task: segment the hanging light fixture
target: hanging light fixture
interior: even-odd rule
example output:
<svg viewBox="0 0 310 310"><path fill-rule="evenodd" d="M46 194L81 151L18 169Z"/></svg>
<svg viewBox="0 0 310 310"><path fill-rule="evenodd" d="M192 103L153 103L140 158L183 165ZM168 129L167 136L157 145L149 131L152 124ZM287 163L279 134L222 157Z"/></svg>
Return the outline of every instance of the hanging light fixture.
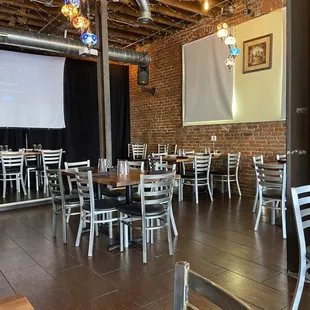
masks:
<svg viewBox="0 0 310 310"><path fill-rule="evenodd" d="M229 70L235 65L235 57L231 56L229 56L225 61L225 63Z"/></svg>
<svg viewBox="0 0 310 310"><path fill-rule="evenodd" d="M75 17L72 21L73 26L78 29L82 32L83 32L87 29L89 28L90 23L88 19L83 16L79 16Z"/></svg>
<svg viewBox="0 0 310 310"><path fill-rule="evenodd" d="M204 3L204 10L206 10L206 12L209 8L209 0L205 0Z"/></svg>
<svg viewBox="0 0 310 310"><path fill-rule="evenodd" d="M226 36L224 43L227 45L234 45L236 42L236 38L234 36L230 35L227 37Z"/></svg>
<svg viewBox="0 0 310 310"><path fill-rule="evenodd" d="M70 19L70 21L79 14L79 12L78 8L71 4L65 4L61 9L62 14L66 17Z"/></svg>
<svg viewBox="0 0 310 310"><path fill-rule="evenodd" d="M91 46L96 44L98 40L97 36L91 32L90 28L90 24L89 23L88 28L86 33L82 33L81 37L81 41L90 48ZM87 0L87 16L89 22L90 20L90 15L89 0Z"/></svg>
<svg viewBox="0 0 310 310"><path fill-rule="evenodd" d="M64 0L64 4L66 5L70 4L78 8L80 7L80 0Z"/></svg>
<svg viewBox="0 0 310 310"><path fill-rule="evenodd" d="M218 24L217 29L217 35L221 40L222 38L222 40L228 36L228 25L225 23L220 23L222 24Z"/></svg>
<svg viewBox="0 0 310 310"><path fill-rule="evenodd" d="M230 55L230 56L234 56L235 57L239 55L240 55L240 48L239 48L235 46L236 47L231 47L229 51Z"/></svg>

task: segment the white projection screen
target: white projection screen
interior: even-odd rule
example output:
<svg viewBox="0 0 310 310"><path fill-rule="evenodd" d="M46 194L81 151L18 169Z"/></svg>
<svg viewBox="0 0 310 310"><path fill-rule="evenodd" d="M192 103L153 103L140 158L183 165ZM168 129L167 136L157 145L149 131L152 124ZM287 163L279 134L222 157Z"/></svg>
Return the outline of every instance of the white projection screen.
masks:
<svg viewBox="0 0 310 310"><path fill-rule="evenodd" d="M63 95L63 84L64 66L65 58L57 57L44 56L0 50L0 127L45 128L65 128L64 118Z"/></svg>
<svg viewBox="0 0 310 310"><path fill-rule="evenodd" d="M183 125L194 125L198 123L219 120L231 120L233 117L232 113L233 91L233 70L229 71L224 63L229 53L227 47L216 35L212 35L182 46L183 48Z"/></svg>

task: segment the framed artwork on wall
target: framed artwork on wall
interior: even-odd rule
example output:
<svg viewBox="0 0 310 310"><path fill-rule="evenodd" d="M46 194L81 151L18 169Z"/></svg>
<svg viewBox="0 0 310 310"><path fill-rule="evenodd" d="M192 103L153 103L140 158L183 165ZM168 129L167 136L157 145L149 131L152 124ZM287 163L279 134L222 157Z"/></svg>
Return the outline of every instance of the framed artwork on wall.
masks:
<svg viewBox="0 0 310 310"><path fill-rule="evenodd" d="M264 36L258 37L250 40L244 41L243 46L243 74L264 70L271 69L272 65L272 53L273 35L269 34Z"/></svg>

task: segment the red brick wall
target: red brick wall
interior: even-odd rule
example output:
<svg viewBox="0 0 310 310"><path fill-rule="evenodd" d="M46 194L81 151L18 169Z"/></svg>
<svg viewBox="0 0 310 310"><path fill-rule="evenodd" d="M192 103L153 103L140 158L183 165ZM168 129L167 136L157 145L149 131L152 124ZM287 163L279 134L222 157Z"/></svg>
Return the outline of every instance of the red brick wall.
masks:
<svg viewBox="0 0 310 310"><path fill-rule="evenodd" d="M141 86L137 86L137 67L130 66L130 97L131 111L130 115L131 127L131 141L148 143L148 153L156 151L158 143L178 144L180 149L201 151L206 147L212 147L210 135L216 135L218 141L215 145L216 149L225 152L233 152L240 151L242 154L241 158L240 179L241 190L244 195L253 195L255 191L255 178L252 165L252 155L265 154L270 159L274 159L276 154L284 153L286 144L285 131L285 122L251 123L223 125L182 126L182 45L211 34L210 22L206 22L192 28L184 30L151 45L148 50L152 58L150 69L150 86L156 87L156 96L141 92ZM279 0L262 0L263 12L270 12L285 5L285 1ZM247 21L249 17L243 15L244 6L238 5L236 16L228 22L231 26ZM214 20L213 25L219 23Z"/></svg>

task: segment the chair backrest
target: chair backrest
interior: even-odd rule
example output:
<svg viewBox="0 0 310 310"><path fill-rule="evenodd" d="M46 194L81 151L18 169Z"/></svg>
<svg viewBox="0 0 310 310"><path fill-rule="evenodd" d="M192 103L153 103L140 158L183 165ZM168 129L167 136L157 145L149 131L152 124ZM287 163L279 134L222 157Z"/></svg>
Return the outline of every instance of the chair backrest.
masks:
<svg viewBox="0 0 310 310"><path fill-rule="evenodd" d="M195 151L193 150L191 151L183 151L183 153L185 156L194 155L195 155Z"/></svg>
<svg viewBox="0 0 310 310"><path fill-rule="evenodd" d="M41 151L43 163L44 171L48 166L51 170L51 167L60 169L61 165L62 153L62 149L57 149L59 150L43 150Z"/></svg>
<svg viewBox="0 0 310 310"><path fill-rule="evenodd" d="M133 156L132 144L130 142L128 145L128 158L132 158Z"/></svg>
<svg viewBox="0 0 310 310"><path fill-rule="evenodd" d="M170 144L158 144L158 147L157 152L160 153L168 153L169 145Z"/></svg>
<svg viewBox="0 0 310 310"><path fill-rule="evenodd" d="M261 189L274 189L281 190L282 192L282 196L283 200L285 198L286 184L286 164L276 164L272 165L262 164L256 164L256 173L258 185Z"/></svg>
<svg viewBox="0 0 310 310"><path fill-rule="evenodd" d="M305 260L306 254L306 246L305 235L304 231L310 228L310 222L309 218L310 214L310 206L309 208L310 200L310 185L306 185L308 186L303 186L295 188L291 188L292 197L293 201L293 205L296 223L299 243L300 258ZM308 205L308 207L300 209L303 205Z"/></svg>
<svg viewBox="0 0 310 310"><path fill-rule="evenodd" d="M140 169L142 173L144 170L144 161L128 161L128 164L129 168L136 169Z"/></svg>
<svg viewBox="0 0 310 310"><path fill-rule="evenodd" d="M85 160L87 161L73 162L64 162L65 169L72 168L77 168L77 169L81 167L90 167L90 160ZM77 182L76 181L75 177L67 176L67 177L69 188L70 193L72 193L73 187L73 183Z"/></svg>
<svg viewBox="0 0 310 310"><path fill-rule="evenodd" d="M172 154L177 155L177 144L175 144L174 147L170 147L170 148L172 152Z"/></svg>
<svg viewBox="0 0 310 310"><path fill-rule="evenodd" d="M282 159L286 159L286 154L277 154L276 157L277 162L278 161Z"/></svg>
<svg viewBox="0 0 310 310"><path fill-rule="evenodd" d="M254 165L259 164L264 164L264 160L263 155L258 155L260 156L253 156L253 163Z"/></svg>
<svg viewBox="0 0 310 310"><path fill-rule="evenodd" d="M156 167L156 163L159 162L160 159L159 158L155 158L149 155L148 156L148 161L149 169L150 171L154 171Z"/></svg>
<svg viewBox="0 0 310 310"><path fill-rule="evenodd" d="M175 266L174 289L174 310L199 309L193 305L189 301L189 294L190 290L192 290L204 297L219 307L224 310L247 310L252 309L238 298L230 293L226 290L215 283L202 276L191 270L189 263L185 262L178 262Z"/></svg>
<svg viewBox="0 0 310 310"><path fill-rule="evenodd" d="M88 202L89 200L90 206L90 212L93 214L95 210L95 200L94 195L93 182L92 171L90 170L86 172L75 172L75 176L80 202L80 204L81 208L84 204L84 200L87 199Z"/></svg>
<svg viewBox="0 0 310 310"><path fill-rule="evenodd" d="M152 153L152 156L154 159L158 159L160 163L163 163L163 157L167 156L168 154L168 152L163 152L161 153Z"/></svg>
<svg viewBox="0 0 310 310"><path fill-rule="evenodd" d="M32 167L37 165L37 156L35 155L26 155L28 156L24 156L25 162L25 164L28 168L28 166L32 166Z"/></svg>
<svg viewBox="0 0 310 310"><path fill-rule="evenodd" d="M168 164L168 162L163 163L157 162L155 164L155 169L153 169L157 171L159 170L172 171L176 171L176 164Z"/></svg>
<svg viewBox="0 0 310 310"><path fill-rule="evenodd" d="M194 164L195 178L198 179L204 179L208 180L211 167L211 161L212 155L195 155L194 160Z"/></svg>
<svg viewBox="0 0 310 310"><path fill-rule="evenodd" d="M62 204L64 204L65 200L64 193L64 189L62 177L60 169L46 169L46 172L49 190L51 194L51 197L54 204L55 198L55 197L59 197L61 200Z"/></svg>
<svg viewBox="0 0 310 310"><path fill-rule="evenodd" d="M165 205L171 204L172 199L173 195L173 190L175 175L175 171L171 172L160 174L153 174L148 175L140 174L140 186L141 204L141 208L142 216L146 215L145 214L145 205L163 204L167 204Z"/></svg>
<svg viewBox="0 0 310 310"><path fill-rule="evenodd" d="M147 148L147 144L140 144L142 145L136 144L134 144L132 145L133 159L144 159L146 158Z"/></svg>
<svg viewBox="0 0 310 310"><path fill-rule="evenodd" d="M235 175L237 176L238 174L240 162L241 153L240 152L238 153L228 153L227 164L227 175Z"/></svg>
<svg viewBox="0 0 310 310"><path fill-rule="evenodd" d="M23 171L24 156L23 152L1 152L1 161L3 173L10 173L10 171L12 168L16 171L17 169L22 175Z"/></svg>

